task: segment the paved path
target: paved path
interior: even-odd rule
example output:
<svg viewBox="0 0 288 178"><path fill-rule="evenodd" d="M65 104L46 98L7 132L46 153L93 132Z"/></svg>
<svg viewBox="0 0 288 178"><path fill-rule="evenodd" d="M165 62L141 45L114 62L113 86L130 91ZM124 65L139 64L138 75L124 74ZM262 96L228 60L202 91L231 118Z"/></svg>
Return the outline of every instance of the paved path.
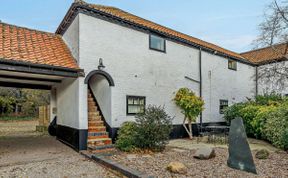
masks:
<svg viewBox="0 0 288 178"><path fill-rule="evenodd" d="M170 140L168 146L173 147L183 148L192 150L200 148L204 146L213 147L228 148L228 145L226 144L208 144L207 142L207 138L201 138L199 141L199 143L197 143L197 139L196 136L193 140L185 139L180 139ZM278 151L280 150L274 147L270 144L264 141L260 140L252 139L253 138L248 138L248 140L251 150L267 149L268 150L272 152Z"/></svg>
<svg viewBox="0 0 288 178"><path fill-rule="evenodd" d="M88 177L95 178L113 177L117 177L107 169L101 166L96 163L85 158L74 150L58 141L54 138L46 135L28 134L26 132L21 135L10 135L0 136L0 178L5 177L10 177L47 178L52 178ZM3 124L1 128L3 128Z"/></svg>

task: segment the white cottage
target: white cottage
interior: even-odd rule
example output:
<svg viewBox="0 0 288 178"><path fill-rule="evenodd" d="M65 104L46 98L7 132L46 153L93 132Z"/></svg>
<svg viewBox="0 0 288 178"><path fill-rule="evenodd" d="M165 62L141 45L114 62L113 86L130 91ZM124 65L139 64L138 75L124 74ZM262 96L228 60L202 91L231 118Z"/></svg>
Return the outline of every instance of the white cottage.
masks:
<svg viewBox="0 0 288 178"><path fill-rule="evenodd" d="M175 117L173 121L174 128L171 137L176 138L184 137L186 134L182 126L183 116L172 100L177 90L182 87L189 87L205 100L205 109L198 121L204 123L223 122L223 109L229 105L254 97L257 92L256 68L258 64L239 54L141 18L113 7L89 4L82 1L77 1L72 4L65 17L54 34L14 26L6 24L0 24L0 71L0 86L9 86L47 89L51 90L51 117L57 116L57 138L78 150L86 150L88 145L91 149L103 150L110 149L112 141L116 136L117 130L124 121L133 121L135 114L144 111L148 104L159 105L164 105L168 115Z"/></svg>
<svg viewBox="0 0 288 178"><path fill-rule="evenodd" d="M187 87L193 90L205 100L205 110L202 115L202 122L223 122L221 110L229 104L239 102L255 95L255 70L253 64L238 54L190 36L181 33L133 15L116 8L79 2L72 5L58 29L56 33L62 35L64 40L70 49L80 68L84 70L86 77L75 80L69 90L78 91L78 102L71 101L73 97L69 98L65 97L67 103L73 103L75 114L71 117L64 113L66 105L58 106L58 123L83 130L88 129L89 121L87 113L87 91L89 87L96 100L109 129L110 137L115 138L117 129L123 122L134 120L134 116L137 112L141 112L148 104L164 105L168 114L175 117L173 121L174 129L171 136L175 138L184 136L185 132L182 127L183 116L172 100L175 93L180 87ZM104 64L105 68L100 66L99 59ZM68 86L64 82L62 87ZM70 123L73 119L76 123Z"/></svg>

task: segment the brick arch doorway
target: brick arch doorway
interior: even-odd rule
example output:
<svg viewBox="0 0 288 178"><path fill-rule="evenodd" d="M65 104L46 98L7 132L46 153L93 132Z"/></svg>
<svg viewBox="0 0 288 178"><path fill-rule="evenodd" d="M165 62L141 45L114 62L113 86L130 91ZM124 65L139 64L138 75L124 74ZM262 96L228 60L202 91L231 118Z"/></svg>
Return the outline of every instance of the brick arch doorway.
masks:
<svg viewBox="0 0 288 178"><path fill-rule="evenodd" d="M112 135L111 130L111 116L112 110L111 105L111 91L115 84L113 79L110 74L104 71L100 70L95 70L90 72L85 79L85 82L88 86L88 95L87 99L88 109L88 132L87 145L88 149L93 150L97 150L95 151L102 152L107 151L113 149L112 141L111 136Z"/></svg>

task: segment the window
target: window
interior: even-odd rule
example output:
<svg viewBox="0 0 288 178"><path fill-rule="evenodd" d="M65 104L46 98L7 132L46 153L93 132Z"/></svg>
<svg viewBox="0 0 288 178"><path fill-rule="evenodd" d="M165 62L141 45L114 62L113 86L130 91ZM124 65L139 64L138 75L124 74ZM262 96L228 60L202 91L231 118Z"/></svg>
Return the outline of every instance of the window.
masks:
<svg viewBox="0 0 288 178"><path fill-rule="evenodd" d="M144 113L145 109L145 97L139 96L127 96L127 115L134 115L138 113Z"/></svg>
<svg viewBox="0 0 288 178"><path fill-rule="evenodd" d="M237 62L236 61L228 60L228 68L232 70L237 70Z"/></svg>
<svg viewBox="0 0 288 178"><path fill-rule="evenodd" d="M226 109L228 106L228 100L220 100L220 109L219 107L220 114L224 114L225 107Z"/></svg>
<svg viewBox="0 0 288 178"><path fill-rule="evenodd" d="M150 49L156 50L158 51L165 52L166 50L166 44L165 39L162 38L158 36L152 35L150 35L150 39L149 41Z"/></svg>

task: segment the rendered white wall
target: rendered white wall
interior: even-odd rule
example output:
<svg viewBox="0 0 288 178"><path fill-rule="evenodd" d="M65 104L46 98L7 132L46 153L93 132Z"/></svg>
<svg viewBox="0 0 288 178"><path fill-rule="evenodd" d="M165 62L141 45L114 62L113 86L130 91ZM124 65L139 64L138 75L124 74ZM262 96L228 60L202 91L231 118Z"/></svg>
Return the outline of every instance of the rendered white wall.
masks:
<svg viewBox="0 0 288 178"><path fill-rule="evenodd" d="M57 124L74 128L79 128L79 79L64 79L61 84L58 84L57 89Z"/></svg>
<svg viewBox="0 0 288 178"><path fill-rule="evenodd" d="M202 52L202 69L203 91L202 95L205 102L205 109L203 113L203 122L214 122L223 121L223 115L219 113L220 99L228 100L229 105L240 102L246 100L246 97L253 98L255 95L256 88L255 73L255 68L251 66L238 62L237 63L237 71L228 69L228 59L205 52Z"/></svg>
<svg viewBox="0 0 288 178"><path fill-rule="evenodd" d="M52 122L54 118L57 114L58 113L54 113L53 110L57 112L57 89L54 87L53 87L50 92L50 122Z"/></svg>
<svg viewBox="0 0 288 178"><path fill-rule="evenodd" d="M106 121L110 126L111 124L111 87L110 87L108 82L105 77L98 75L97 76L93 76L90 80L89 84L93 93L97 100L99 106Z"/></svg>
<svg viewBox="0 0 288 178"><path fill-rule="evenodd" d="M79 84L78 88L79 92L79 116L78 114L79 120L79 129L88 129L88 100L87 102L88 93L87 95L88 88L87 84L84 84L85 77L82 77L77 80L79 80Z"/></svg>
<svg viewBox="0 0 288 178"><path fill-rule="evenodd" d="M79 16L77 15L74 20L66 31L63 36L63 38L65 42L68 46L74 58L78 61L79 57Z"/></svg>
<svg viewBox="0 0 288 178"><path fill-rule="evenodd" d="M111 108L112 108L112 127L118 127L125 121L134 120L134 117L126 115L126 95L131 95L146 96L146 104L164 105L169 115L176 116L173 123L178 124L182 123L183 116L180 111L175 105L172 100L176 90L182 87L189 87L199 94L199 84L183 78L186 76L199 80L199 72L198 67L199 51L173 42L167 41L167 53L163 53L155 51L149 49L149 35L144 33L140 32L114 24L88 16L80 14L80 67L85 69L86 74L93 70L97 69L99 58L103 58L104 65L106 66L105 71L109 73L114 79L115 85L111 90L112 94Z"/></svg>
<svg viewBox="0 0 288 178"><path fill-rule="evenodd" d="M272 70L270 69L269 68L275 68L278 70L282 69L283 66L287 66L288 64L287 60L283 62L281 62L264 65L258 67L258 72L259 76L258 83L258 94L261 94L275 92L284 95L288 94L288 80L286 77L282 78L280 78L284 76L282 75L278 75L276 74L268 78L268 81L265 75L263 77L263 72L268 68L268 70ZM279 79L281 79L283 83L279 84L280 83L277 83Z"/></svg>
<svg viewBox="0 0 288 178"><path fill-rule="evenodd" d="M87 101L87 86L84 82L85 77L81 77L77 79L77 85L76 83L74 84L73 89L71 88L67 89L67 91L62 91L65 93L70 93L66 95L71 95L72 89L74 91L72 92L77 92L77 98L73 99L78 102L76 103L72 103L74 102L69 103L69 100L73 100L71 99L67 99L67 104L68 102L71 107L71 109L60 111L60 108L57 109L64 114L61 116L66 118L67 117L63 115L73 115L72 120L75 120L73 121L69 121L69 124L74 126L75 128L80 129L86 129L88 128L88 124ZM65 42L69 48L73 56L77 61L78 64L79 62L79 57L80 53L79 48L79 16L77 15L72 23L66 31L63 36L63 38Z"/></svg>

